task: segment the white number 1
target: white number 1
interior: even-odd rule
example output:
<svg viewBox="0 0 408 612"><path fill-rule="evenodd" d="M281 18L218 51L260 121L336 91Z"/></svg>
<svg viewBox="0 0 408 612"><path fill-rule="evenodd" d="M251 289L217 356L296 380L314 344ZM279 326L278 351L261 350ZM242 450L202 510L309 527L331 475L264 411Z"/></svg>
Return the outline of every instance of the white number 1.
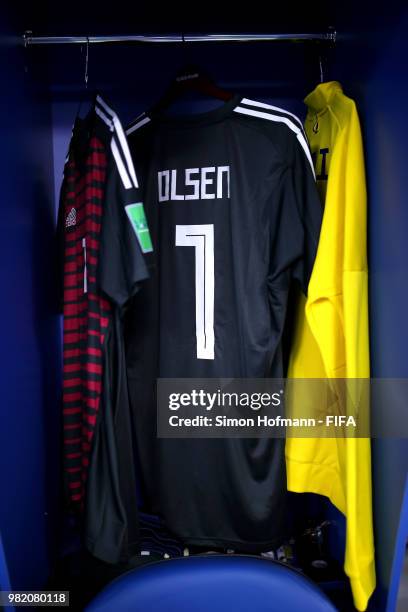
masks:
<svg viewBox="0 0 408 612"><path fill-rule="evenodd" d="M196 316L197 359L214 359L214 225L210 224L205 225L176 225L176 246L189 246L195 248L195 280Z"/></svg>

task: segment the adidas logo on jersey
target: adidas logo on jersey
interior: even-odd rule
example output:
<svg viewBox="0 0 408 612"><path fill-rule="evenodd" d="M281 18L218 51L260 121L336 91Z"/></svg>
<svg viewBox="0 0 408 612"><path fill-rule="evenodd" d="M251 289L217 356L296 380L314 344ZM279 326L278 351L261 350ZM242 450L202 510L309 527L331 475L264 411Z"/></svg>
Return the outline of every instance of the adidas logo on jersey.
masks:
<svg viewBox="0 0 408 612"><path fill-rule="evenodd" d="M76 225L76 209L73 207L72 207L66 218L66 227L70 227Z"/></svg>

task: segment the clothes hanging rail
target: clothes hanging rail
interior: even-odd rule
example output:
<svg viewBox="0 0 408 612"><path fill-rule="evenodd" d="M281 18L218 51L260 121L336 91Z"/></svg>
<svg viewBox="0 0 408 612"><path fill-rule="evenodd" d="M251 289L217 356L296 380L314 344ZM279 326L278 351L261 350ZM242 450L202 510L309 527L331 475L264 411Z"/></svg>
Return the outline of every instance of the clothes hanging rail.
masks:
<svg viewBox="0 0 408 612"><path fill-rule="evenodd" d="M293 42L304 41L323 41L335 43L336 39L336 33L333 29L323 33L309 33L291 34L283 33L247 34L243 33L225 34L180 34L158 35L129 35L107 36L33 36L31 31L26 31L23 36L24 46L39 45L70 44L96 44L119 43L180 43L187 42L192 43L201 42L254 42L287 41Z"/></svg>

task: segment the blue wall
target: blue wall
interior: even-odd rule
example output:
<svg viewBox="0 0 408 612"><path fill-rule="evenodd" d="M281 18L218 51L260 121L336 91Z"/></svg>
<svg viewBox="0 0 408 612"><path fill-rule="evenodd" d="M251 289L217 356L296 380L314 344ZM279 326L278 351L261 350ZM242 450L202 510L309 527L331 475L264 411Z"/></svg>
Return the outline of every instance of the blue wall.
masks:
<svg viewBox="0 0 408 612"><path fill-rule="evenodd" d="M0 132L1 136L0 163L0 249L1 283L0 318L2 347L0 368L1 410L0 445L1 487L0 526L12 587L18 589L40 588L47 578L55 539L56 503L58 492L59 414L59 325L56 310L54 263L54 217L50 106L45 96L46 90L31 69L25 70L26 59L18 35L20 30L6 27L6 15L2 14L0 54L0 77L2 85L0 100Z"/></svg>

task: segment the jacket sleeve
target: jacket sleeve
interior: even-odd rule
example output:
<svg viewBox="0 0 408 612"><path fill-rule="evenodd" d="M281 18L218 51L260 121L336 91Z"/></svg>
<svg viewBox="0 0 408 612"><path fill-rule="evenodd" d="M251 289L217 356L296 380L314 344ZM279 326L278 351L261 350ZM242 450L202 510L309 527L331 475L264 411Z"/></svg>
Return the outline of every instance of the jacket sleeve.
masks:
<svg viewBox="0 0 408 612"><path fill-rule="evenodd" d="M356 414L360 420L365 420L364 429L369 430L369 402L368 385L370 373L369 355L368 300L368 277L366 243L367 203L363 149L361 133L357 111L353 102L347 137L347 152L344 159L345 177L345 225L343 291L345 352L348 383L348 414ZM358 610L364 610L375 585L374 549L372 516L371 457L370 438L347 438L345 442L347 451L346 456L345 476L346 488L346 540L345 571L350 578L355 604Z"/></svg>

